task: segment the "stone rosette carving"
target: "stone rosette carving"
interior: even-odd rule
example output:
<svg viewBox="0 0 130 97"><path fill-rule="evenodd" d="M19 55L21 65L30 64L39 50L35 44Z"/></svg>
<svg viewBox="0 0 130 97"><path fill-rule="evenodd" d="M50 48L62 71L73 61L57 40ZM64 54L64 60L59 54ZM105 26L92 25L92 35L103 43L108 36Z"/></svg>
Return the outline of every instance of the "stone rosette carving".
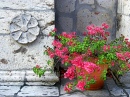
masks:
<svg viewBox="0 0 130 97"><path fill-rule="evenodd" d="M25 44L33 42L35 39L36 41L37 36L39 35L40 29L38 26L38 22L35 17L34 17L29 14L22 14L20 15L19 15L14 18L13 19L10 25L10 33L13 39L17 41L18 43Z"/></svg>

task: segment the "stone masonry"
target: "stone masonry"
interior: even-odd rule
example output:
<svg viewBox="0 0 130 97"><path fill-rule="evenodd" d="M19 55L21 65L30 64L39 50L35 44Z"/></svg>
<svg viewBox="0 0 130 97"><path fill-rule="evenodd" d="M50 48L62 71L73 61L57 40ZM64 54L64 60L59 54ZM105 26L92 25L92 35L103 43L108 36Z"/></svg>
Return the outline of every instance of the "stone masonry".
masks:
<svg viewBox="0 0 130 97"><path fill-rule="evenodd" d="M13 1L7 0L0 0L0 76L0 85L24 85L22 84L31 85L51 85L55 84L58 80L58 78L55 73L54 71L53 60L51 60L51 65L47 65L47 60L50 60L49 56L44 55L43 53L45 49L45 47L49 46L53 48L52 43L52 42L54 38L48 36L50 31L54 30L54 0L11 0ZM32 68L37 65L40 65L42 68L46 67L46 70L45 75L40 78L35 75L32 70ZM25 37L32 43L22 44L14 40L20 39L24 39L24 41L22 40L25 43L26 41ZM14 39L11 36L11 32L15 35ZM28 34L29 37L26 36ZM31 34L31 39L30 37Z"/></svg>
<svg viewBox="0 0 130 97"><path fill-rule="evenodd" d="M114 39L116 36L116 20L115 22L116 17L117 3L118 0L55 0L56 8L56 28L57 28L59 33L63 32L64 31L68 32L75 31L76 31L78 35L83 35L81 34L87 30L85 29L87 25L92 24L100 25L104 22L108 23L110 25L110 29L109 30L111 33L111 39Z"/></svg>

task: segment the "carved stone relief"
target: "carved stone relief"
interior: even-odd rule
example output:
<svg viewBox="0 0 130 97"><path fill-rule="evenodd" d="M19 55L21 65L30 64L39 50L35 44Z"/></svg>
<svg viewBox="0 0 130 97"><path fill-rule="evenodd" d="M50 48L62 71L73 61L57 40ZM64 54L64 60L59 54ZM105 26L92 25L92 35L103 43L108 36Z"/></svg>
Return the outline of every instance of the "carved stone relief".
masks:
<svg viewBox="0 0 130 97"><path fill-rule="evenodd" d="M18 16L17 16L14 18L13 19L10 25L10 30L12 38L18 42L18 43L25 44L33 42L35 39L36 41L36 39L39 34L40 28L38 26L38 21L35 19L36 18L28 14L22 14Z"/></svg>

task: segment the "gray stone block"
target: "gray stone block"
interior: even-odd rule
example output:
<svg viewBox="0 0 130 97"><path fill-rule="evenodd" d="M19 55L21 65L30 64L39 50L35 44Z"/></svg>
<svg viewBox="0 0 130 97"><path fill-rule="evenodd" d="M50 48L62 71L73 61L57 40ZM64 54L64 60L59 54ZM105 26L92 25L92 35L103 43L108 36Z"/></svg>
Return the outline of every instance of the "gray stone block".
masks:
<svg viewBox="0 0 130 97"><path fill-rule="evenodd" d="M106 85L107 85L109 92L110 90L111 95L118 96L126 96L125 92L124 91L121 87L118 87L115 83L113 79L107 79L106 81Z"/></svg>
<svg viewBox="0 0 130 97"><path fill-rule="evenodd" d="M98 10L94 12L92 12L87 9L82 9L78 11L77 16L77 27L78 31L82 32L86 31L86 26L91 24L95 24L95 25L99 26L104 22L108 23L110 25L110 29L112 29L113 23L113 19L114 18L110 17L109 13L104 11Z"/></svg>
<svg viewBox="0 0 130 97"><path fill-rule="evenodd" d="M94 0L79 0L79 4L94 4Z"/></svg>
<svg viewBox="0 0 130 97"><path fill-rule="evenodd" d="M57 0L58 4L57 2L56 6L58 10L58 11L66 13L70 13L74 11L75 9L75 4L76 0Z"/></svg>
<svg viewBox="0 0 130 97"><path fill-rule="evenodd" d="M80 92L76 92L69 94L65 94L58 97L87 97L87 96Z"/></svg>
<svg viewBox="0 0 130 97"><path fill-rule="evenodd" d="M41 10L50 9L54 8L54 0L14 0L10 2L7 0L0 0L0 8L7 9L17 9L32 10Z"/></svg>
<svg viewBox="0 0 130 97"><path fill-rule="evenodd" d="M112 11L115 10L117 9L113 7L117 6L116 5L117 0L97 0L97 1L100 6Z"/></svg>
<svg viewBox="0 0 130 97"><path fill-rule="evenodd" d="M73 26L73 19L72 18L64 17L60 17L59 20L59 24L63 30L64 31L71 31Z"/></svg>

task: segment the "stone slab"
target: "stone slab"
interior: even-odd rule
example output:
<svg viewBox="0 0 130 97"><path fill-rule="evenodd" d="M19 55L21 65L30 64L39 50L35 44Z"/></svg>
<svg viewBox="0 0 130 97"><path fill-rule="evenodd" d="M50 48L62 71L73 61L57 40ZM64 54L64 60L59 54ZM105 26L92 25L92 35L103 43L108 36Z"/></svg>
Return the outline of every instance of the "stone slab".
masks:
<svg viewBox="0 0 130 97"><path fill-rule="evenodd" d="M81 92L75 92L70 94L65 94L58 97L89 97L85 95Z"/></svg>
<svg viewBox="0 0 130 97"><path fill-rule="evenodd" d="M58 97L59 95L59 91L57 87L51 86L25 86L20 90L22 91L18 92L17 96L23 96L21 97L25 96L29 96L40 97L38 96L42 97L51 96L49 97L57 96Z"/></svg>
<svg viewBox="0 0 130 97"><path fill-rule="evenodd" d="M54 0L12 0L10 3L10 0L0 0L0 8L7 9L17 9L32 10L41 10L50 9L54 8Z"/></svg>
<svg viewBox="0 0 130 97"><path fill-rule="evenodd" d="M116 33L116 37L119 37L122 33L125 37L126 38L130 39L130 29L129 25L130 21L130 16L122 15L121 14L120 20L118 26L119 24L119 28L117 32Z"/></svg>
<svg viewBox="0 0 130 97"><path fill-rule="evenodd" d="M38 11L24 11L24 12L20 10L4 10L0 9L0 35L2 33L6 34L4 33L9 34L10 32L10 24L13 18L21 14L26 13L24 14L29 14L36 18L39 24L39 26L41 29L47 26L50 26L52 22L54 22L54 11L50 10ZM52 24L54 25L54 23ZM50 25L47 25L48 24Z"/></svg>
<svg viewBox="0 0 130 97"><path fill-rule="evenodd" d="M119 87L115 84L114 80L110 78L109 77L106 81L106 84L111 95L118 96L126 96L125 92L124 92L123 88Z"/></svg>
<svg viewBox="0 0 130 97"><path fill-rule="evenodd" d="M11 97L12 96L13 97L15 93L17 93L20 89L21 86L0 86L0 97L6 97L10 96Z"/></svg>

